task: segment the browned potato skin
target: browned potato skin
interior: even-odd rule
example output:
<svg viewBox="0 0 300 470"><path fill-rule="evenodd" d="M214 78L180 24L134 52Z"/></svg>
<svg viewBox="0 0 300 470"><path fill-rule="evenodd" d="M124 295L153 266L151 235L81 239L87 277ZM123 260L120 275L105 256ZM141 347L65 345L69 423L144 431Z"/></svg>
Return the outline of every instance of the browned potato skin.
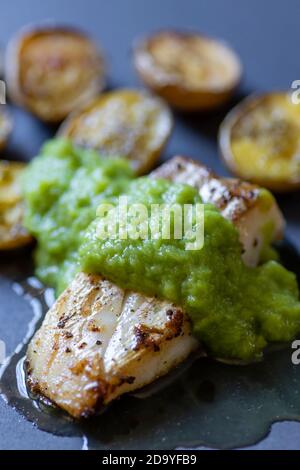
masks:
<svg viewBox="0 0 300 470"><path fill-rule="evenodd" d="M51 25L40 25L25 28L12 38L8 46L5 59L5 75L9 94L13 101L26 108L43 121L54 123L60 122L71 112L78 107L83 105L99 93L105 86L104 71L105 67L102 53L89 37L82 32L74 28Z"/></svg>
<svg viewBox="0 0 300 470"><path fill-rule="evenodd" d="M25 168L26 164L19 162L13 162L2 160L0 162L0 251L18 249L32 242L33 238L23 226L24 204L22 198L18 180L17 179ZM5 182L5 175L3 180L6 170L9 174L9 179Z"/></svg>
<svg viewBox="0 0 300 470"><path fill-rule="evenodd" d="M159 98L152 95L147 92L133 89L119 89L112 92L103 93L93 100L87 105L71 114L62 124L58 131L58 135L71 139L76 145L91 148L95 148L103 156L119 156L127 158L131 163L133 168L137 174L144 174L153 168L161 153L171 133L173 126L173 120L172 115L167 105ZM123 104L129 113L132 104L138 102L145 107L143 115L147 117L147 111L146 100L151 103L155 108L157 113L152 123L147 125L141 129L142 134L139 134L138 122L128 126L128 120L120 118L120 122L118 119L122 114L122 109L114 112L104 124L108 123L112 128L107 139L109 143L103 141L96 144L92 142L88 142L85 120L86 116L90 116L95 110L99 109L112 99L116 99ZM147 142L151 138L151 131L156 132L155 137L156 143L151 150L143 148L145 137L148 131L150 136L146 138ZM158 130L158 122L164 123L164 132ZM142 148L139 150L138 140L142 141ZM95 125L95 138L97 135L97 128ZM161 135L157 143L158 131ZM99 131L105 127L98 127ZM81 140L87 140L84 144ZM133 147L130 146L133 139ZM89 128L90 133L92 128Z"/></svg>
<svg viewBox="0 0 300 470"><path fill-rule="evenodd" d="M231 149L231 138L232 130L236 123L241 120L247 111L254 108L266 96L283 92L274 92L266 95L252 95L246 98L229 112L221 124L218 136L218 140L219 152L223 161L233 174L242 179L246 178L242 175L236 162ZM252 182L262 187L265 187L272 191L279 193L289 193L300 189L300 180L296 181L286 181L284 182L277 180L264 179L263 175L258 174L255 179L252 179Z"/></svg>
<svg viewBox="0 0 300 470"><path fill-rule="evenodd" d="M0 45L0 77L3 78L4 72L4 51Z"/></svg>
<svg viewBox="0 0 300 470"><path fill-rule="evenodd" d="M1 105L0 108L0 151L4 149L6 145L12 131L13 126L13 122L12 118L10 114L7 110L6 105Z"/></svg>
<svg viewBox="0 0 300 470"><path fill-rule="evenodd" d="M203 86L199 83L199 88L191 88L187 82L185 82L183 76L181 80L173 81L162 80L157 77L159 69L163 70L160 65L155 63L151 51L152 44L159 43L161 38L167 37L176 39L183 42L191 38L213 41L215 45L218 45L218 41L198 34L194 34L172 31L163 31L136 43L134 49L133 58L136 71L146 86L150 88L153 92L161 96L172 106L183 111L206 111L217 107L228 101L233 94L241 79L242 71L242 67L238 58L232 50L223 43L219 43L220 46L227 49L235 58L237 66L237 70L236 77L229 86L225 84L223 88L218 88ZM144 66L146 60L148 65Z"/></svg>

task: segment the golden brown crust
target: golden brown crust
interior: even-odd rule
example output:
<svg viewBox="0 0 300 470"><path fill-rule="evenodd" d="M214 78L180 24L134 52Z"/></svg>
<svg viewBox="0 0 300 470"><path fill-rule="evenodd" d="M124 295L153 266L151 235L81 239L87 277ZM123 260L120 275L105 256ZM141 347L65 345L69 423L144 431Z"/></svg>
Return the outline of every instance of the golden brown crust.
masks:
<svg viewBox="0 0 300 470"><path fill-rule="evenodd" d="M12 131L13 126L13 122L12 117L8 110L6 106L5 107L0 105L0 151L6 146L7 142Z"/></svg>
<svg viewBox="0 0 300 470"><path fill-rule="evenodd" d="M0 250L8 250L18 248L28 244L32 241L32 237L23 226L23 221L25 206L21 195L20 180L21 176L25 167L25 163L17 162L1 161L0 164Z"/></svg>
<svg viewBox="0 0 300 470"><path fill-rule="evenodd" d="M222 42L199 34L174 31L162 31L136 43L134 50L134 65L139 75L145 84L173 106L183 110L205 110L221 105L230 97L240 81L242 68L238 58L231 48Z"/></svg>
<svg viewBox="0 0 300 470"><path fill-rule="evenodd" d="M162 338L164 338L168 341L179 336L182 332L184 324L184 315L181 309L177 308L169 308L166 312L166 316L168 320L164 325L164 329L155 327L149 327L141 323L137 324L134 328L134 335L136 343L133 349L138 352L140 349L147 348L155 352L160 351L160 345L162 341Z"/></svg>
<svg viewBox="0 0 300 470"><path fill-rule="evenodd" d="M9 94L15 102L27 108L34 114L44 121L55 122L62 121L71 111L87 102L101 91L104 86L104 62L102 54L97 46L81 31L62 26L40 25L24 29L11 40L7 49L5 65L5 73Z"/></svg>
<svg viewBox="0 0 300 470"><path fill-rule="evenodd" d="M76 145L97 149L101 155L111 157L122 156L128 159L138 174L145 173L153 167L168 139L173 126L172 116L168 108L162 100L147 93L131 89L123 89L112 92L104 93L79 110L71 114L62 125L58 134L70 138Z"/></svg>

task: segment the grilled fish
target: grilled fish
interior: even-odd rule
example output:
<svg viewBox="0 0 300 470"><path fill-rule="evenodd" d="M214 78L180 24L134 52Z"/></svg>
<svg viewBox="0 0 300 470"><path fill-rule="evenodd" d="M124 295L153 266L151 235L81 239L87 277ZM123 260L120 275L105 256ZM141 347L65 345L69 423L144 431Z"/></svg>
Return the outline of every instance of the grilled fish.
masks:
<svg viewBox="0 0 300 470"><path fill-rule="evenodd" d="M44 395L75 417L86 417L96 412L99 408L125 392L142 387L167 372L190 354L198 345L197 341L193 338L188 317L178 308L166 302L134 293L126 292L99 276L79 273L69 287L60 297L47 314L42 327L37 333L29 347L27 356L29 384L33 391Z"/></svg>
<svg viewBox="0 0 300 470"><path fill-rule="evenodd" d="M30 387L34 392L44 395L75 418L86 417L96 413L100 408L124 393L140 388L165 374L189 356L191 352L201 347L196 339L192 336L189 317L177 306L155 298L149 298L141 294L125 291L98 275L79 273L69 287L59 298L46 315L42 326L30 343L27 354L28 382ZM254 186L231 179L219 179L203 166L182 157L176 157L152 173L151 177L161 177L190 184L198 188L204 201L216 204L225 216L235 223L239 230L244 249L244 260L253 265L257 263L263 236L260 232L266 220L272 222L274 239L280 237L284 226L283 218L275 202L268 209L260 207L261 201L259 197L260 189Z"/></svg>
<svg viewBox="0 0 300 470"><path fill-rule="evenodd" d="M252 184L233 178L219 178L205 166L185 157L177 156L167 162L151 173L151 177L164 178L175 182L188 184L198 189L201 197L204 203L211 203L218 207L224 217L232 221L236 226L240 235L240 239L243 249L243 259L246 264L250 266L256 266L259 261L262 248L266 242L273 242L282 238L284 232L285 224L283 216L275 200L269 200L270 204L266 205L264 199L261 197L262 189ZM270 227L267 241L265 227Z"/></svg>

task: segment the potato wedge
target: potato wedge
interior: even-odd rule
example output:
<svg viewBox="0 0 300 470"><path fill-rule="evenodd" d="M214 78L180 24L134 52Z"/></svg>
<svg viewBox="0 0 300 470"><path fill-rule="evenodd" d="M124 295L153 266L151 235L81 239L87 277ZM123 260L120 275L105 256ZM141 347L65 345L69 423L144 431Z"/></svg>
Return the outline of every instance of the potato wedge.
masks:
<svg viewBox="0 0 300 470"><path fill-rule="evenodd" d="M242 69L239 59L233 50L220 41L198 34L170 31L163 31L138 42L134 50L134 65L139 75L145 84L156 93L164 98L170 105L183 110L205 110L221 105L230 97L240 81Z"/></svg>
<svg viewBox="0 0 300 470"><path fill-rule="evenodd" d="M62 125L58 134L70 138L76 145L95 148L103 155L112 157L123 156L130 160L135 171L139 174L144 173L152 168L159 156L171 132L173 124L172 116L168 108L161 100L146 93L135 90L125 89L103 94L77 112L73 113Z"/></svg>
<svg viewBox="0 0 300 470"><path fill-rule="evenodd" d="M0 49L0 75L1 79L3 78L4 74L4 50L1 44Z"/></svg>
<svg viewBox="0 0 300 470"><path fill-rule="evenodd" d="M73 110L87 102L101 91L104 86L104 62L102 54L97 46L83 33L77 30L60 26L41 26L25 28L11 40L7 49L5 64L5 74L10 96L16 103L23 106L44 121L53 122L60 122Z"/></svg>
<svg viewBox="0 0 300 470"><path fill-rule="evenodd" d="M6 145L8 139L11 133L13 127L13 123L12 118L10 114L7 110L6 106L2 105L0 105L0 150L2 150Z"/></svg>
<svg viewBox="0 0 300 470"><path fill-rule="evenodd" d="M5 250L18 248L23 246L32 241L32 237L22 225L24 213L24 206L21 194L20 183L20 178L26 165L25 163L17 162L1 161L0 164L0 250Z"/></svg>
<svg viewBox="0 0 300 470"><path fill-rule="evenodd" d="M275 191L283 192L300 189L300 104L294 104L288 92L276 92L255 96L251 96L232 109L225 119L220 128L219 137L220 152L226 164L233 173L242 178Z"/></svg>

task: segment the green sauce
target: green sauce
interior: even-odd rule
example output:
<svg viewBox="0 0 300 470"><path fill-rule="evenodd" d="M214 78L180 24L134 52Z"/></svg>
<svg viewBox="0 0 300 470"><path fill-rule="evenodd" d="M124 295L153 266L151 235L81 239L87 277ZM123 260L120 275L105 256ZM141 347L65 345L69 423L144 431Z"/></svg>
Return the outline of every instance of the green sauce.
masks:
<svg viewBox="0 0 300 470"><path fill-rule="evenodd" d="M220 358L250 361L260 358L265 347L269 342L283 342L292 340L300 330L300 303L296 277L275 261L271 260L256 268L246 267L242 260L238 232L232 223L223 218L216 208L205 204L205 243L201 250L186 251L186 239L169 239L103 239L98 236L99 217L95 217L96 208L101 201L116 203L118 194L126 193L129 203L141 203L150 208L150 204L194 204L201 202L196 190L186 185L176 184L163 180L153 180L147 177L134 179L126 163L121 160L102 160L94 153L74 149L67 142L57 141L47 145L40 156L30 165L25 182L25 194L28 206L26 225L38 239L37 262L37 273L44 281L61 289L66 285L78 269L99 273L123 287L169 300L183 307L192 320L194 334L203 342L211 353Z"/></svg>
<svg viewBox="0 0 300 470"><path fill-rule="evenodd" d="M38 240L38 244L35 255L37 276L48 285L55 287L58 294L64 290L80 268L78 261L78 249L83 232L95 217L97 208L100 202L107 198L112 200L125 190L129 180L133 177L133 173L125 159L100 159L97 152L75 148L66 140L57 139L48 142L43 148L41 154L35 158L29 166L24 179L24 190L27 207L25 219L25 225Z"/></svg>

